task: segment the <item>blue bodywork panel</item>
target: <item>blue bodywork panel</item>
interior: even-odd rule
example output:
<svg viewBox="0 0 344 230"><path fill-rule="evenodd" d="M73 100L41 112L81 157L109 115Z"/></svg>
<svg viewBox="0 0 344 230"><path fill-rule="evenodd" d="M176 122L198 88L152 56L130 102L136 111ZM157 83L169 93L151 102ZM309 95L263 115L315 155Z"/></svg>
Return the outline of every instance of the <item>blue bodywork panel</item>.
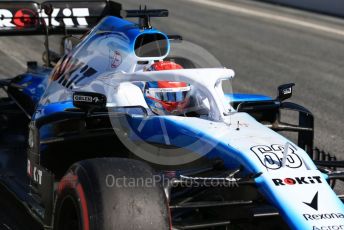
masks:
<svg viewBox="0 0 344 230"><path fill-rule="evenodd" d="M38 68L37 71L30 71L24 74L17 77L16 80L16 84L22 86L23 88L22 92L32 99L33 103L37 104L43 95L47 87L48 83L48 78L51 72L51 68Z"/></svg>
<svg viewBox="0 0 344 230"><path fill-rule="evenodd" d="M103 19L101 23L96 27L92 30L91 36L92 40L97 38L97 36L92 36L92 34L98 34L102 36L102 35L107 34L112 34L114 33L122 35L122 38L127 41L130 45L129 45L131 48L130 52L134 52L135 49L134 44L137 37L143 34L160 34L166 38L168 41L168 39L167 35L158 30L154 28L147 30L143 30L138 27L135 23L119 18L110 16ZM169 53L169 49L170 47L168 45L168 49L167 53Z"/></svg>
<svg viewBox="0 0 344 230"><path fill-rule="evenodd" d="M249 101L247 102L256 101L267 101L274 100L271 97L263 95L253 94L249 94L236 93L232 94L225 94L226 98L227 98L231 101L230 102L240 102Z"/></svg>

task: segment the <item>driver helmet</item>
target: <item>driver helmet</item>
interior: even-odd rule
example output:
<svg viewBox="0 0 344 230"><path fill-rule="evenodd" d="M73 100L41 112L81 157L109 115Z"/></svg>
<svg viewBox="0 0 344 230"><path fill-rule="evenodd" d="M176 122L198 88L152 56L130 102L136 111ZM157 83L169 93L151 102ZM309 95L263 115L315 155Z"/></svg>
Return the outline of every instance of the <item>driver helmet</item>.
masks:
<svg viewBox="0 0 344 230"><path fill-rule="evenodd" d="M190 86L184 82L160 81L152 81L145 84L144 93L145 99L147 104L154 113L160 115L178 115L183 114L184 110L189 103L187 95L190 90ZM146 71L154 71L169 70L184 69L180 65L170 61L159 61L150 66Z"/></svg>

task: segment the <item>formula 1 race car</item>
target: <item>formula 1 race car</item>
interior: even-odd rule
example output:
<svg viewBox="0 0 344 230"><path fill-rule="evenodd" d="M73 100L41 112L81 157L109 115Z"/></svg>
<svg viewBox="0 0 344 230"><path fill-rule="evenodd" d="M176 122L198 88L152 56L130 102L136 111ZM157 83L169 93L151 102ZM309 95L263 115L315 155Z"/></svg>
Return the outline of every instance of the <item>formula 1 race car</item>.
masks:
<svg viewBox="0 0 344 230"><path fill-rule="evenodd" d="M284 101L292 96L293 84L279 85L276 99L261 95L238 94L228 91L234 72L227 68L202 65L190 56L173 53L174 47L184 42L180 35L167 35L151 26L150 17L167 17L168 10L123 10L120 4L109 1L70 2L60 1L42 2L0 2L0 35L46 35L45 65L41 66L34 62L28 62L28 71L16 77L0 81L0 86L8 94L0 102L0 121L1 185L11 192L45 228L54 229L218 229L344 229L344 206L339 196L333 191L334 181L344 179L344 174L336 169L344 166L343 162L313 147L314 121L312 113L300 105ZM62 55L49 49L49 35L63 35ZM281 113L285 109L298 114L298 125L282 122ZM295 143L282 136L280 131L297 132ZM122 18L139 18L138 24Z"/></svg>

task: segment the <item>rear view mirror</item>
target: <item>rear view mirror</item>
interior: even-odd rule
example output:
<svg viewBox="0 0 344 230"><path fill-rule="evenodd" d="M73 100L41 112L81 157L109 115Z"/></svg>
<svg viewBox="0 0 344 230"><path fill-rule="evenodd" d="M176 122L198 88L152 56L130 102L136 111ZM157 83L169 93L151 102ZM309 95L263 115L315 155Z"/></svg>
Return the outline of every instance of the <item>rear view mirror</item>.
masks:
<svg viewBox="0 0 344 230"><path fill-rule="evenodd" d="M74 92L73 97L73 105L78 108L88 111L91 111L95 109L102 109L106 108L106 105L107 99L105 95L99 93L89 92Z"/></svg>
<svg viewBox="0 0 344 230"><path fill-rule="evenodd" d="M295 84L294 83L290 83L288 84L284 84L279 86L278 89L278 95L277 100L282 101L283 101L291 97L292 96L293 86L295 86Z"/></svg>

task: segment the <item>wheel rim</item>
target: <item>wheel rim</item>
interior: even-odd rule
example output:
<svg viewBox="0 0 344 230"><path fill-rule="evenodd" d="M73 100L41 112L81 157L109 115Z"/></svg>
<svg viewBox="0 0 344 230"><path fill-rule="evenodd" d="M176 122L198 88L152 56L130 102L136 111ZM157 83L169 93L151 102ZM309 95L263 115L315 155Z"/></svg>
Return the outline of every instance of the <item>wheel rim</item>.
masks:
<svg viewBox="0 0 344 230"><path fill-rule="evenodd" d="M79 207L78 203L75 200L72 196L69 195L65 197L61 203L61 207L59 210L58 218L57 223L57 230L81 230L81 221Z"/></svg>

